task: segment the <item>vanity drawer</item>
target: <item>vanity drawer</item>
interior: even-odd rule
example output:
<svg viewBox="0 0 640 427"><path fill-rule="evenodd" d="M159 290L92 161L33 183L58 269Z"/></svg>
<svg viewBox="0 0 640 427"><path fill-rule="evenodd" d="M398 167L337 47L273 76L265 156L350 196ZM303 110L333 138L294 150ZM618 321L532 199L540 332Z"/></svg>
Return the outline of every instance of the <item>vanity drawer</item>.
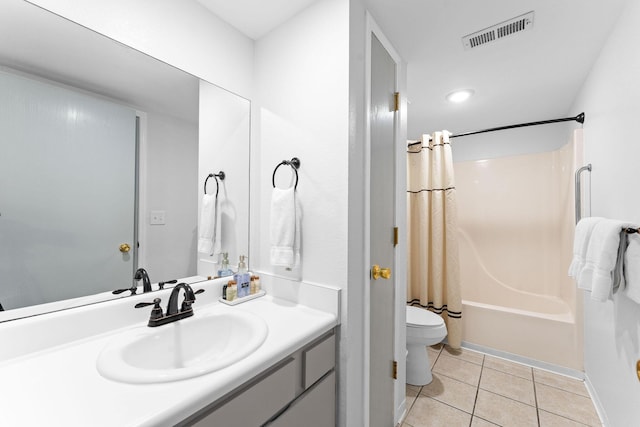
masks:
<svg viewBox="0 0 640 427"><path fill-rule="evenodd" d="M325 376L322 380L317 382L313 387L309 389L295 401L281 414L276 419L271 422L266 424L265 427L298 427L302 426L311 427L335 427L336 423L335 400L336 393L335 388L335 370Z"/></svg>
<svg viewBox="0 0 640 427"><path fill-rule="evenodd" d="M260 426L289 403L296 398L296 365L291 359L288 363L235 396L221 406L206 415L191 425L199 427L237 427Z"/></svg>
<svg viewBox="0 0 640 427"><path fill-rule="evenodd" d="M303 386L305 390L312 385L322 377L335 366L335 334L331 335L310 348L303 351Z"/></svg>

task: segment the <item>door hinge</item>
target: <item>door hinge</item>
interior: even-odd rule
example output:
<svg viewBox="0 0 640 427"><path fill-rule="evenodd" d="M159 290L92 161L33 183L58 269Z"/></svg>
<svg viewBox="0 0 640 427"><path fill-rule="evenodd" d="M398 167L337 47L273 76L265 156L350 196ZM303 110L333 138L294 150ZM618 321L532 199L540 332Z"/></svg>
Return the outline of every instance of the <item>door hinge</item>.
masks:
<svg viewBox="0 0 640 427"><path fill-rule="evenodd" d="M397 361L394 360L392 363L392 375L393 379L397 379Z"/></svg>
<svg viewBox="0 0 640 427"><path fill-rule="evenodd" d="M398 227L394 227L394 232L393 230L394 236L393 240L394 242L394 246L397 246L398 244Z"/></svg>
<svg viewBox="0 0 640 427"><path fill-rule="evenodd" d="M395 92L394 95L394 111L399 111L400 109L400 94L399 92Z"/></svg>

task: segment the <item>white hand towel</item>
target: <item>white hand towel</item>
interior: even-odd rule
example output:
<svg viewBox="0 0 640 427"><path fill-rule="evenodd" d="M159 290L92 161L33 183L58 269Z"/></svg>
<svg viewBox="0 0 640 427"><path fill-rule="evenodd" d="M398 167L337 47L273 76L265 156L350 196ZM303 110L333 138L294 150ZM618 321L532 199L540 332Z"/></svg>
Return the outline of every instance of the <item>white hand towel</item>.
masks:
<svg viewBox="0 0 640 427"><path fill-rule="evenodd" d="M198 248L198 252L210 255L221 253L221 230L220 209L218 209L218 201L215 195L205 194L202 199L199 229Z"/></svg>
<svg viewBox="0 0 640 427"><path fill-rule="evenodd" d="M270 236L271 250L270 254L271 264L275 266L281 266L289 269L293 268L299 264L301 217L300 208L295 195L295 187L285 189L274 188L272 193L270 227Z"/></svg>
<svg viewBox="0 0 640 427"><path fill-rule="evenodd" d="M588 245L587 254L585 260L585 265L580 274L579 281L579 285L590 286L591 292L591 299L598 301L606 301L612 293L614 271L618 258L618 252L620 244L620 236L622 229L630 226L630 223L620 221L604 219L596 224L594 228Z"/></svg>
<svg viewBox="0 0 640 427"><path fill-rule="evenodd" d="M640 305L640 236L636 235L630 235L628 238L628 245L624 257L624 266L626 287L625 292L626 296Z"/></svg>
<svg viewBox="0 0 640 427"><path fill-rule="evenodd" d="M573 258L569 268L568 275L577 279L580 277L580 273L584 266L589 242L593 229L597 223L604 219L600 217L591 217L582 219L576 225L574 237ZM585 284L581 284L578 280L578 287L584 289Z"/></svg>

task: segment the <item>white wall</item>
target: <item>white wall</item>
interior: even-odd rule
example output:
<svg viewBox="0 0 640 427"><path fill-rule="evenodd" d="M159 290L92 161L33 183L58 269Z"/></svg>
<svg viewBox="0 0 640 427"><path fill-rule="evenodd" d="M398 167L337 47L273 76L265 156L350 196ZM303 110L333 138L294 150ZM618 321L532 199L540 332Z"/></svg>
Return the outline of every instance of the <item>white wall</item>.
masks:
<svg viewBox="0 0 640 427"><path fill-rule="evenodd" d="M143 52L203 79L246 97L250 97L252 84L252 69L253 41L219 18L197 2L188 0L179 1L171 0L91 0L28 0L31 2Z"/></svg>
<svg viewBox="0 0 640 427"><path fill-rule="evenodd" d="M576 109L584 110L586 114L584 129L586 161L592 163L591 186L592 215L627 220L640 224L640 197L638 197L640 146L638 139L637 121L640 116L640 84L637 79L640 74L640 27L636 24L640 18L640 1L627 1L626 7L591 71L575 104ZM587 293L585 297L585 363L586 375L593 387L610 426L621 427L637 424L640 419L640 385L635 370L636 360L640 359L640 307L622 295L616 295L613 300L603 303L593 302Z"/></svg>
<svg viewBox="0 0 640 427"><path fill-rule="evenodd" d="M347 233L348 127L348 4L346 0L327 0L318 2L255 43L255 71L256 89L253 108L253 146L259 151L254 170L257 176L255 201L262 214L251 220L259 225L252 265L264 271L274 271L269 263L269 213L273 170L281 160L298 157L301 161L297 194L302 206L302 277L304 281L330 284L341 287L346 286L347 245L344 237ZM285 167L280 167L277 179L286 178L290 171Z"/></svg>
<svg viewBox="0 0 640 427"><path fill-rule="evenodd" d="M252 106L252 256L251 267L267 272L276 272L269 263L269 212L272 189L272 171L281 160L297 157L301 160L297 193L302 206L302 264L299 276L302 281L336 286L343 289L340 336L339 389L339 419L341 425L362 425L361 402L361 389L354 391L362 382L361 336L352 335L348 323L351 318L348 290L348 267L351 262L347 238L351 205L349 158L350 145L349 26L349 0L320 0L258 41L255 46L255 90ZM289 172L282 166L278 171L279 180L285 181ZM362 186L355 198L361 198Z"/></svg>
<svg viewBox="0 0 640 427"><path fill-rule="evenodd" d="M141 183L147 188L143 192L145 198L141 202L141 255L139 265L147 270L153 282L163 281L196 275L195 252L195 239L197 215L197 175L198 149L198 124L193 123L155 112L147 112L146 117L146 139L144 161L145 176ZM165 211L165 225L150 225L150 211Z"/></svg>

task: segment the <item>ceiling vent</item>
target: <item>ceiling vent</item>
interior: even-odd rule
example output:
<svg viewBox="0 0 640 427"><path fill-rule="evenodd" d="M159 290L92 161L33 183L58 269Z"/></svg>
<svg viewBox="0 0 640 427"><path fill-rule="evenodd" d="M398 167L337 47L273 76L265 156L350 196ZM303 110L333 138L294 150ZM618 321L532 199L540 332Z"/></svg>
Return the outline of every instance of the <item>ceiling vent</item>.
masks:
<svg viewBox="0 0 640 427"><path fill-rule="evenodd" d="M464 36L462 40L465 50L470 50L478 47L515 34L533 28L534 15L534 11L532 11L511 19L492 26L480 31Z"/></svg>

